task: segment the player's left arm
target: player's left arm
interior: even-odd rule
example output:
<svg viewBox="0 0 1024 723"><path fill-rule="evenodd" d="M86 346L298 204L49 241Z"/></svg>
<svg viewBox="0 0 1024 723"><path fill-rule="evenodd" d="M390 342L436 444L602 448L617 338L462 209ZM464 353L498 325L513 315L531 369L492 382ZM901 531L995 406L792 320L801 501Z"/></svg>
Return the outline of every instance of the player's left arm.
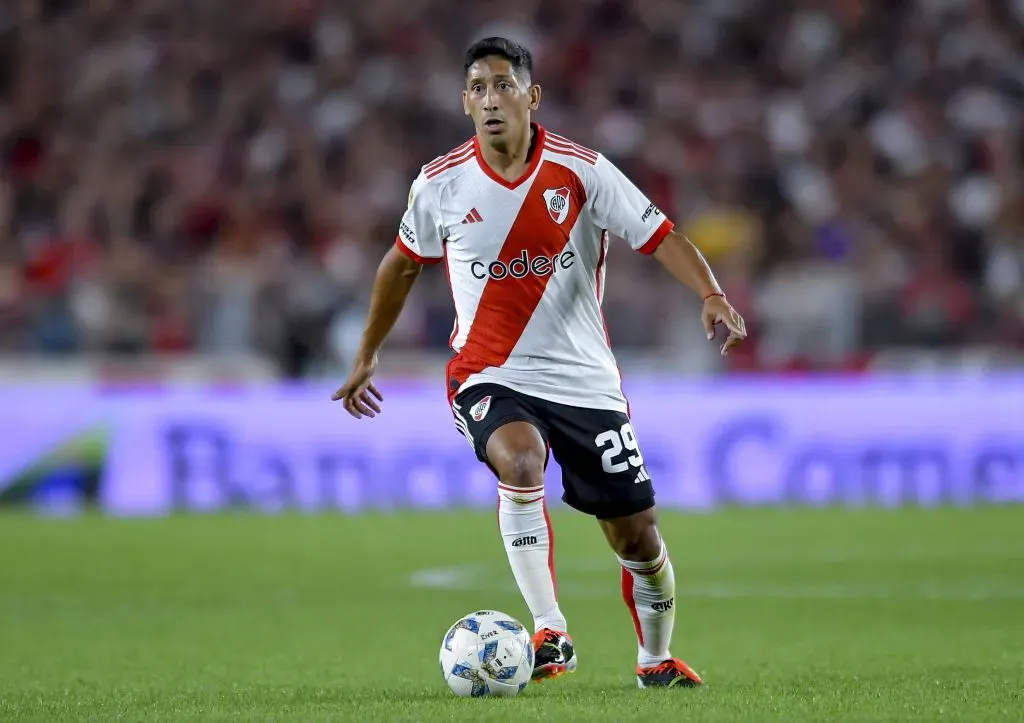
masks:
<svg viewBox="0 0 1024 723"><path fill-rule="evenodd" d="M724 294L703 254L682 234L674 230L666 235L653 254L676 279L700 295L703 299L702 322L709 341L715 336L714 326L722 323L730 333L721 348L722 355L746 337L745 320L731 305Z"/></svg>
<svg viewBox="0 0 1024 723"><path fill-rule="evenodd" d="M703 298L702 321L709 340L714 337L714 326L722 323L730 333L721 349L723 355L746 336L745 322L742 317L729 303L704 256L686 237L675 229L673 224L624 174L601 154L595 165L590 191L590 204L596 221L611 232L625 240L638 252L654 256L679 281Z"/></svg>
<svg viewBox="0 0 1024 723"><path fill-rule="evenodd" d="M704 300L700 318L709 340L715 338L715 325L722 324L730 332L722 347L722 355L746 337L746 323L726 298L706 258L641 191L627 176L603 156L598 156L588 188L590 206L595 220L642 254L652 255L666 267L677 280L698 294Z"/></svg>

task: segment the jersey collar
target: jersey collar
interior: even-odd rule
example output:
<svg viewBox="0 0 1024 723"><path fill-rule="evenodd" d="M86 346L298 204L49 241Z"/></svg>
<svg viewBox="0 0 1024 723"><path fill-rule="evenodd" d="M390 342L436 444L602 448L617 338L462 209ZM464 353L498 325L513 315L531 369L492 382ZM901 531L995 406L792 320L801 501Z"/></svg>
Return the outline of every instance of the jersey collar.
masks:
<svg viewBox="0 0 1024 723"><path fill-rule="evenodd" d="M478 164L483 172L492 180L510 190L514 190L533 175L540 163L544 151L546 132L544 128L535 122L530 124L536 135L536 140L533 157L522 175L514 181L509 181L498 174L488 165L482 155L478 136L474 135L473 140L474 153Z"/></svg>

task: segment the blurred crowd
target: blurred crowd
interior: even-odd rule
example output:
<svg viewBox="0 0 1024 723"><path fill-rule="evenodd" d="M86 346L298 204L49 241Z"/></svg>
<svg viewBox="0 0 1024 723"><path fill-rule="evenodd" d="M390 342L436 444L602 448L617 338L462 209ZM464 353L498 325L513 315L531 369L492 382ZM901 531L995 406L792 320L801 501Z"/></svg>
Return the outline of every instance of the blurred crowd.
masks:
<svg viewBox="0 0 1024 723"><path fill-rule="evenodd" d="M284 375L303 376L345 365L361 329L375 267L394 235L418 167L467 139L473 130L461 111L462 53L474 39L504 34L531 47L545 93L537 121L609 156L702 247L752 330L751 343L731 363L751 368L850 367L881 348L1024 345L1024 0L522 0L486 3L433 0L6 0L0 7L0 353L260 352L275 359ZM620 245L611 252L605 311L614 347L686 354L705 349L692 301L655 263ZM444 273L425 272L394 335L394 347L444 350L453 315Z"/></svg>

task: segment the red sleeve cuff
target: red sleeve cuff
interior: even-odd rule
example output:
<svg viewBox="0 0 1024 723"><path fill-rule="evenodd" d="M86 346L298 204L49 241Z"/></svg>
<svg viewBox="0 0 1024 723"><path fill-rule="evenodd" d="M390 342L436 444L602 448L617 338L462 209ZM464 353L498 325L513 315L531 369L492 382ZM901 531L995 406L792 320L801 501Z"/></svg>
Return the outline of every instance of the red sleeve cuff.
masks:
<svg viewBox="0 0 1024 723"><path fill-rule="evenodd" d="M638 249L639 253L647 255L653 254L667 236L674 228L674 224L670 219L665 219L655 231L646 243Z"/></svg>
<svg viewBox="0 0 1024 723"><path fill-rule="evenodd" d="M412 260L423 265L431 265L439 263L442 259L441 257L433 258L420 256L410 249L407 245L403 243L400 237L396 236L395 244L399 250Z"/></svg>

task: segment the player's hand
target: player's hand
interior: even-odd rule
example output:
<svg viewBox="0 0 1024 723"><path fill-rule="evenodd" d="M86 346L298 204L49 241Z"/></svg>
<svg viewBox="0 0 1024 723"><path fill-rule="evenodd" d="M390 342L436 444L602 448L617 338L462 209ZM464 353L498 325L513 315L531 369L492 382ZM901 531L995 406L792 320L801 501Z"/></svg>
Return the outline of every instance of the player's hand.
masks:
<svg viewBox="0 0 1024 723"><path fill-rule="evenodd" d="M744 319L735 310L724 297L716 295L707 298L704 303L702 313L702 322L709 341L715 337L715 328L716 324L722 324L728 329L729 335L720 350L722 356L727 355L730 349L744 339L747 335Z"/></svg>
<svg viewBox="0 0 1024 723"><path fill-rule="evenodd" d="M383 401L383 396L371 381L377 366L377 358L375 356L368 360L357 359L347 381L332 396L333 401L343 400L343 405L347 412L357 419L367 416L373 418L382 411L379 402Z"/></svg>

